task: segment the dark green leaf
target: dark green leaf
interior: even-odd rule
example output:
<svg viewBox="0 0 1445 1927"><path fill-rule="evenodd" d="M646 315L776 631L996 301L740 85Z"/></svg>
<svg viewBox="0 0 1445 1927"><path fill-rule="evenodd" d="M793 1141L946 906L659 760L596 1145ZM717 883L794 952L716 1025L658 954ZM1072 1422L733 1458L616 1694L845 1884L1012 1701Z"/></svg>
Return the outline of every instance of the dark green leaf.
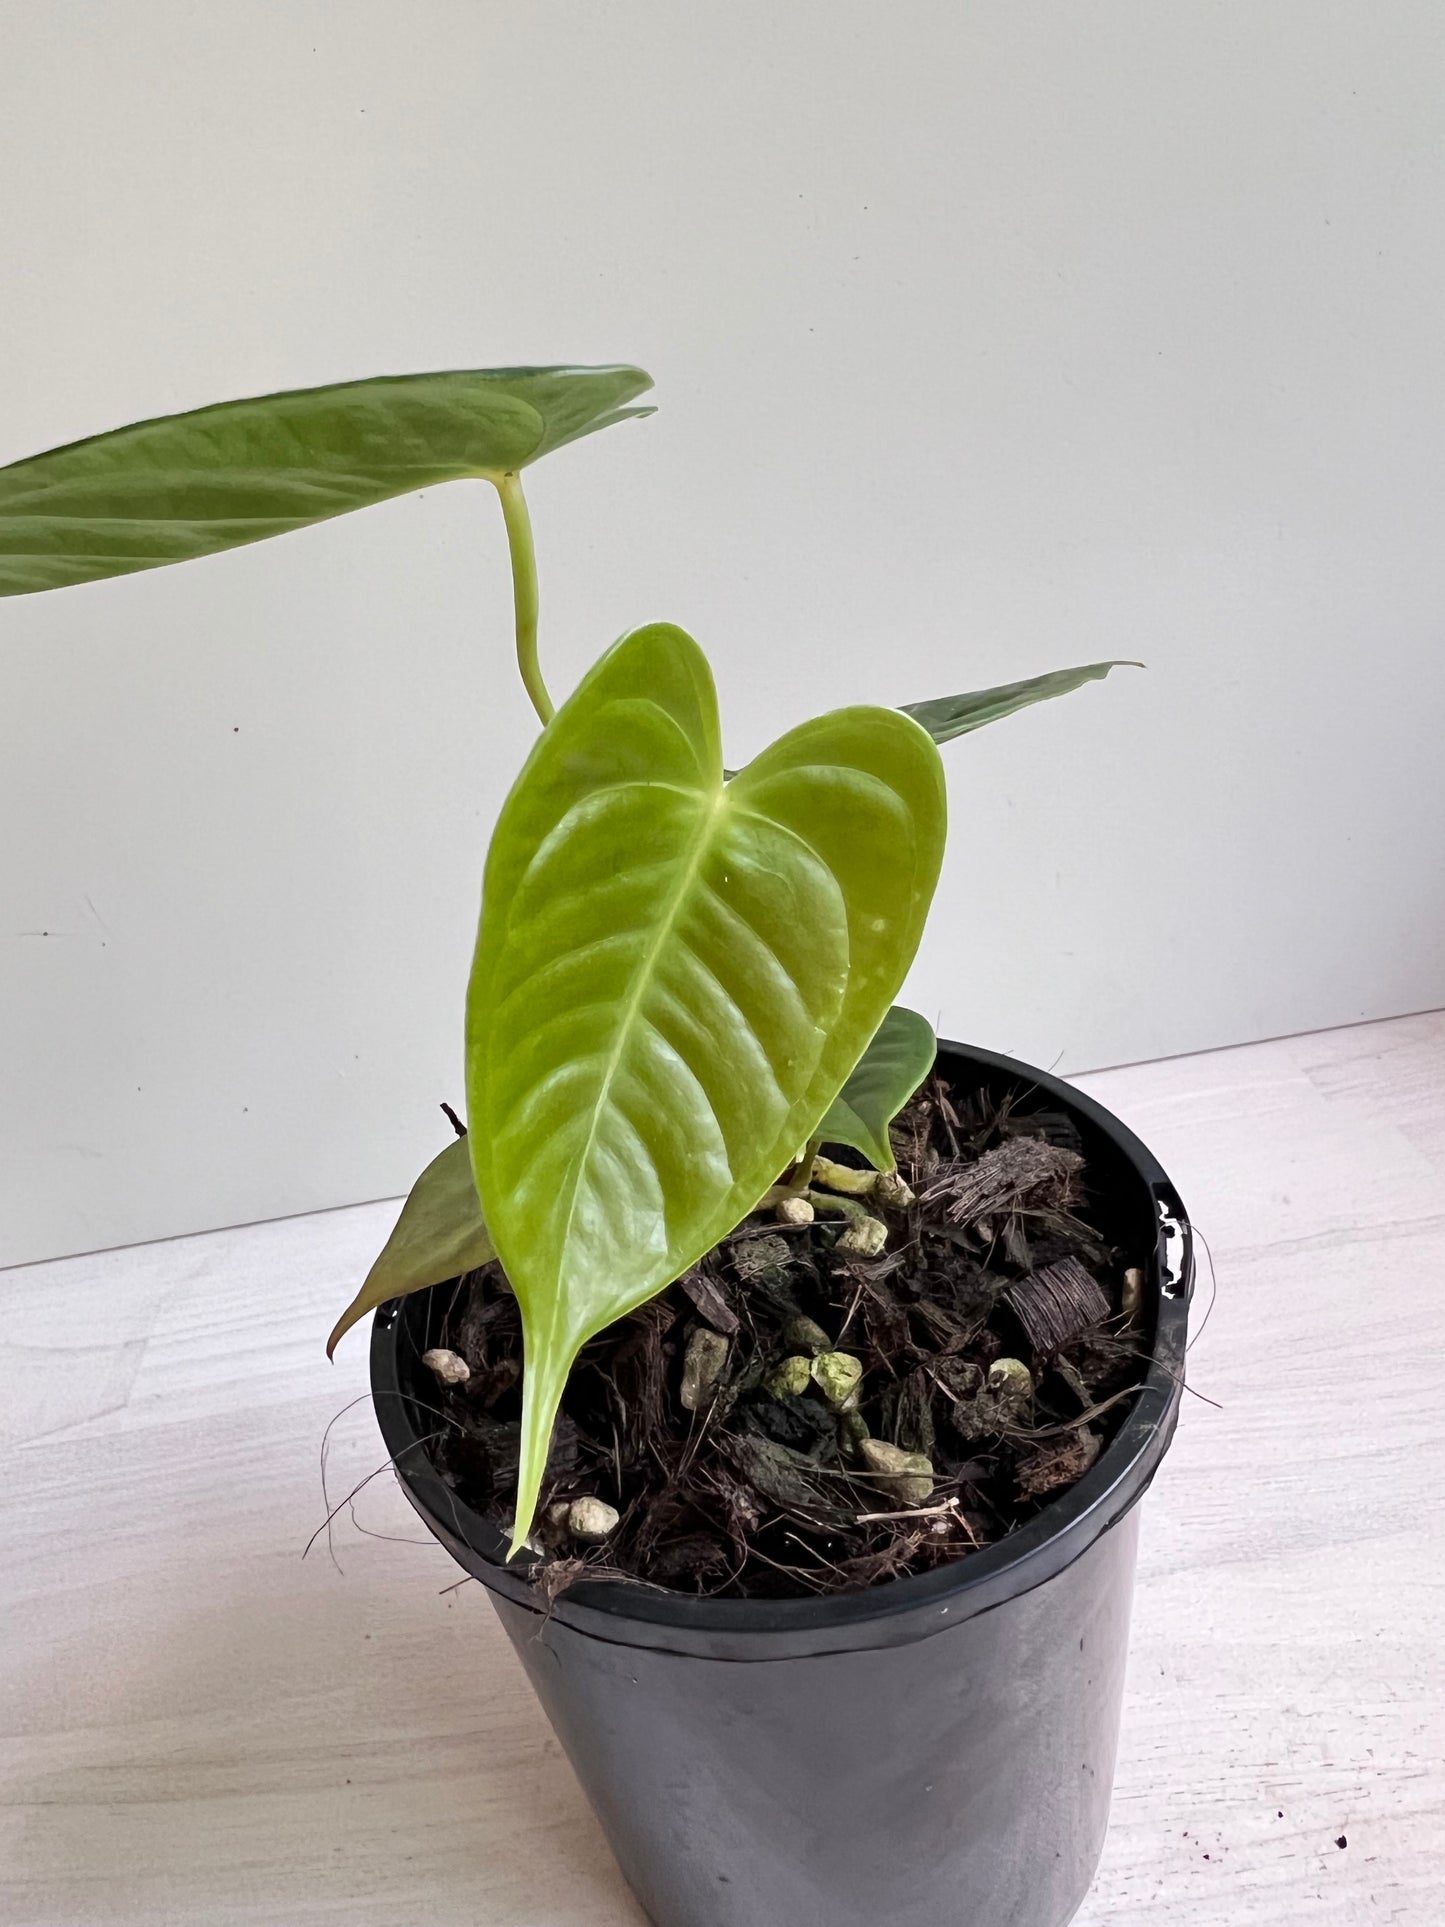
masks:
<svg viewBox="0 0 1445 1927"><path fill-rule="evenodd" d="M523 1313L526 1347L522 1459L515 1536L528 1532L554 1415L573 1357L591 1335L659 1292L747 1215L813 1130L880 1023L914 955L941 863L946 815L942 764L926 733L894 710L841 709L792 730L725 785L715 693L706 658L682 631L660 624L627 636L600 660L540 737L502 811L490 850L468 1009L469 1137L485 1216Z"/></svg>
<svg viewBox="0 0 1445 1927"><path fill-rule="evenodd" d="M495 1255L479 1202L466 1140L458 1139L431 1161L414 1184L395 1227L357 1295L336 1324L326 1345L329 1357L346 1331L383 1302L460 1276L490 1261Z"/></svg>
<svg viewBox="0 0 1445 1927"><path fill-rule="evenodd" d="M651 385L648 375L629 367L482 370L378 378L227 403L137 423L0 468L0 596L38 592L199 557L284 533L415 490L456 479L500 476L613 421L652 412L626 405Z"/></svg>
<svg viewBox="0 0 1445 1927"><path fill-rule="evenodd" d="M903 706L903 712L917 720L939 745L1030 705L1071 692L1089 682L1105 678L1114 666L1144 666L1135 662L1113 661L1088 664L981 691Z"/></svg>
<svg viewBox="0 0 1445 1927"><path fill-rule="evenodd" d="M828 1143L850 1146L863 1154L878 1171L890 1172L897 1168L888 1130L893 1120L917 1090L934 1064L937 1046L933 1027L921 1016L900 1006L891 1007L874 1037L814 1133Z"/></svg>

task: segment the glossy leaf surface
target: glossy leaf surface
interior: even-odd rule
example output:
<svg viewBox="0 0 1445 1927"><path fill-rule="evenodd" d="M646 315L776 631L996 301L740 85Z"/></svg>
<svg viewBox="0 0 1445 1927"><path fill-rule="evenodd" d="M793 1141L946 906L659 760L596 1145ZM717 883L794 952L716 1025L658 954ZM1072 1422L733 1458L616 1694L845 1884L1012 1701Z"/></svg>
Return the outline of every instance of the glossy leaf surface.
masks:
<svg viewBox="0 0 1445 1927"><path fill-rule="evenodd" d="M893 1120L918 1089L935 1062L937 1043L932 1026L921 1015L899 1006L893 1006L814 1133L828 1143L848 1146L862 1153L877 1170L891 1172L897 1167L888 1129Z"/></svg>
<svg viewBox="0 0 1445 1927"><path fill-rule="evenodd" d="M122 427L0 468L0 596L43 591L199 557L275 536L424 487L520 469L561 445L616 421L652 411L628 405L652 383L634 367L481 370L378 378L231 402Z"/></svg>
<svg viewBox="0 0 1445 1927"><path fill-rule="evenodd" d="M363 1317L390 1299L457 1277L490 1261L496 1255L482 1215L466 1140L459 1138L428 1164L412 1188L395 1227L355 1298L339 1319L327 1342L327 1352L330 1357L341 1337Z"/></svg>
<svg viewBox="0 0 1445 1927"><path fill-rule="evenodd" d="M523 1312L527 1348L517 1539L528 1531L558 1400L571 1362L585 1339L656 1294L744 1217L807 1138L880 1023L914 955L941 863L946 817L941 761L924 731L894 710L845 708L793 729L725 785L715 691L703 652L682 631L659 624L627 636L596 665L540 738L502 811L489 855L468 1010L469 1137L484 1214Z"/></svg>
<svg viewBox="0 0 1445 1927"><path fill-rule="evenodd" d="M1089 682L1105 678L1113 667L1143 665L1122 660L1089 664L975 692L903 706L903 712L916 720L939 745L1036 703L1071 692Z"/></svg>

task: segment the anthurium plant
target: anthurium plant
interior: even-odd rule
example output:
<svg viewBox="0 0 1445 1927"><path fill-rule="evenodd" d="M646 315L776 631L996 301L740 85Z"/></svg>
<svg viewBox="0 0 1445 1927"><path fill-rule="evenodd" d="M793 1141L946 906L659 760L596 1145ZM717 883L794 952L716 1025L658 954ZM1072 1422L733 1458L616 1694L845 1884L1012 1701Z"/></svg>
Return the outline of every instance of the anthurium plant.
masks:
<svg viewBox="0 0 1445 1927"><path fill-rule="evenodd" d="M651 380L634 367L470 370L375 379L237 401L125 427L0 468L0 595L48 591L218 553L447 481L483 480L498 492L512 561L517 667L543 727L503 807L486 857L479 929L464 1013L467 1130L422 1171L386 1246L328 1344L376 1305L499 1259L520 1306L525 1336L524 1416L513 1548L529 1534L566 1374L587 1339L663 1290L763 1203L795 1215L835 1208L867 1246L867 1193L895 1170L888 1126L931 1068L936 1040L923 1018L892 1006L921 938L943 857L947 805L939 745L1023 707L1107 675L1105 662L897 709L855 704L800 722L739 771L728 769L713 679L703 649L676 626L650 623L614 643L555 712L539 666L537 573L522 474L531 463L590 432L652 411L636 404ZM870 1168L830 1159L823 1147L852 1149Z"/></svg>

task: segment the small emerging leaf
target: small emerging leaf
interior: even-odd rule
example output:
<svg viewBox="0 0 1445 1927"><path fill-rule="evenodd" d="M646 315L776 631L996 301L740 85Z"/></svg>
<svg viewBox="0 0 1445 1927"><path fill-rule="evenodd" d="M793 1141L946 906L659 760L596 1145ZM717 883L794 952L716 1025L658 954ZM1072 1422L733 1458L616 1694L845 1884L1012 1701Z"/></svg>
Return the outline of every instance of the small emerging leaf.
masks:
<svg viewBox="0 0 1445 1927"><path fill-rule="evenodd" d="M489 1262L496 1255L479 1204L467 1141L459 1138L429 1163L412 1188L393 1231L362 1286L333 1329L326 1347L329 1358L341 1337L365 1315L391 1299L458 1277Z"/></svg>
<svg viewBox="0 0 1445 1927"><path fill-rule="evenodd" d="M573 1358L590 1336L662 1290L748 1214L810 1134L884 1016L914 954L941 864L946 810L941 760L925 732L894 710L844 708L794 728L725 785L715 690L704 654L681 630L656 624L625 637L597 663L539 738L501 813L489 855L467 1010L469 1136L484 1213L523 1313L525 1345L523 1436L514 1544L530 1529L557 1405Z"/></svg>
<svg viewBox="0 0 1445 1927"><path fill-rule="evenodd" d="M653 411L627 406L652 383L640 369L617 367L462 371L377 378L235 401L125 426L0 468L0 596L39 592L195 558L265 539L448 480L499 476L612 422Z"/></svg>
<svg viewBox="0 0 1445 1927"><path fill-rule="evenodd" d="M1028 706L1076 690L1091 681L1105 678L1113 667L1144 665L1123 660L1096 663L1048 673L1026 680L971 693L903 706L903 712L918 721L939 745Z"/></svg>
<svg viewBox="0 0 1445 1927"><path fill-rule="evenodd" d="M890 1008L880 1027L813 1135L828 1143L846 1145L861 1152L878 1171L892 1172L896 1167L888 1127L923 1082L934 1062L938 1043L931 1025L921 1016L898 1005Z"/></svg>

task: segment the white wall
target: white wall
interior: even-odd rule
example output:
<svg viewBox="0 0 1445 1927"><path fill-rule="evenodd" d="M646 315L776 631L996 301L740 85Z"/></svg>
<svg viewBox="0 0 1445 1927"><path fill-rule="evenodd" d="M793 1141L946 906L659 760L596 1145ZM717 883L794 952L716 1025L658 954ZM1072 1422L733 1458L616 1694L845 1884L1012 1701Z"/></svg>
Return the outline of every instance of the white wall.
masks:
<svg viewBox="0 0 1445 1927"><path fill-rule="evenodd" d="M0 461L124 420L233 395L379 372L537 360L638 360L656 374L662 413L569 450L534 472L548 667L556 689L632 622L679 619L714 653L735 759L809 711L847 699L911 700L1113 654L1151 665L952 747L952 854L910 997L948 1032L1077 1069L1445 1003L1440 760L1445 502L1445 18L1436 4L870 4L344 0L208 6L165 0L37 6L0 4ZM0 1260L24 1259L398 1192L445 1137L437 1100L460 1100L459 1017L486 832L531 731L510 664L503 548L493 499L481 486L437 493L213 562L0 605Z"/></svg>

